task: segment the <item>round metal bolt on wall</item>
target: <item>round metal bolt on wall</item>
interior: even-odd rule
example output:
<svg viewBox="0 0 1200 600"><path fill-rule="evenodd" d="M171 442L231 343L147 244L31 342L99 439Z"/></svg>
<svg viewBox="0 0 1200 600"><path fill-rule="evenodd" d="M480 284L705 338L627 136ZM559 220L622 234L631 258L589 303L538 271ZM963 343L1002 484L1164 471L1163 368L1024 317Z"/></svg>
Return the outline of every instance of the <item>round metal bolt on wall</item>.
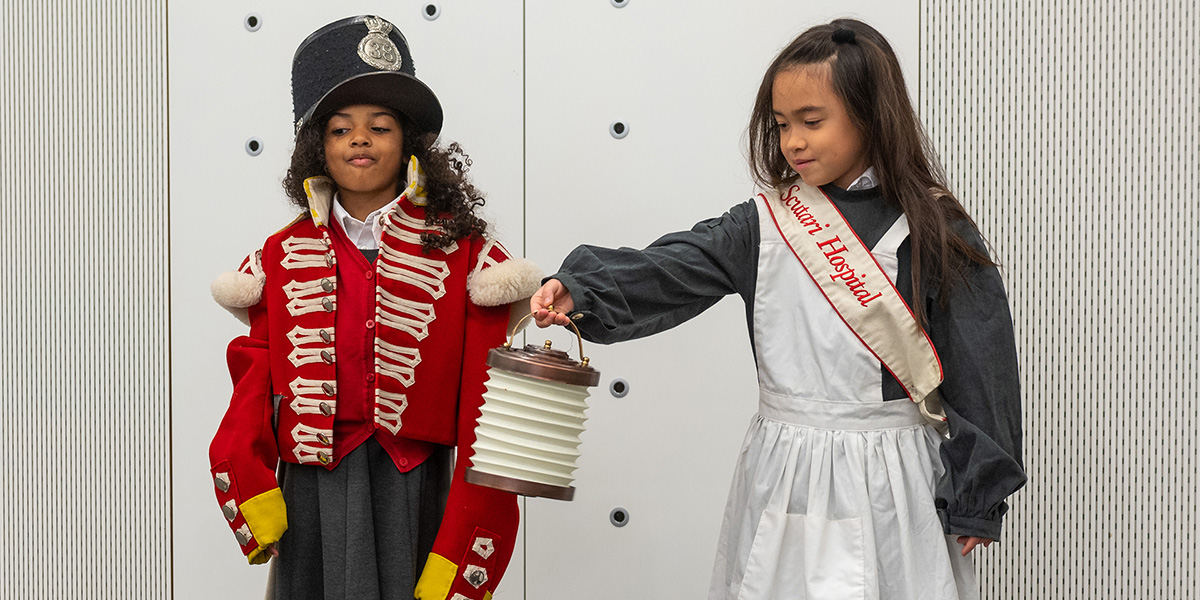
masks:
<svg viewBox="0 0 1200 600"><path fill-rule="evenodd" d="M617 398L625 397L629 392L629 383L622 378L616 378L610 382L610 386L609 387L611 395Z"/></svg>
<svg viewBox="0 0 1200 600"><path fill-rule="evenodd" d="M250 137L245 143L245 151L251 156L256 156L260 155L263 149L263 143L258 137Z"/></svg>
<svg viewBox="0 0 1200 600"><path fill-rule="evenodd" d="M629 520L629 513L624 507L617 507L612 509L609 516L611 525L620 528L628 524Z"/></svg>

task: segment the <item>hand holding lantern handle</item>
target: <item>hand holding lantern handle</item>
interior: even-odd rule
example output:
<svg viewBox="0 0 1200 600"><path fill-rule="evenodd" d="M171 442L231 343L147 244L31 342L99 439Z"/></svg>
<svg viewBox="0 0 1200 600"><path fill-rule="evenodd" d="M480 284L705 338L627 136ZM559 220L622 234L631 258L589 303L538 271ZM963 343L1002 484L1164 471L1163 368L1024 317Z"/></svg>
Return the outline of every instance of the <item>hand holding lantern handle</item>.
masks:
<svg viewBox="0 0 1200 600"><path fill-rule="evenodd" d="M585 367L589 365L590 359L584 354L582 334L578 328L570 319L566 319L565 326L569 326L574 332L578 341L578 345L580 357L580 366ZM503 345L503 350L508 350L512 348L516 334L520 331L523 323L528 319L535 316L535 312L531 312L519 320L512 328L508 336L507 340ZM554 305L548 305L545 310L552 315L564 316L554 312ZM543 348L548 351L552 348L552 342L547 339ZM491 361L491 356L489 353L489 367L494 366ZM495 352L501 349L497 349L492 351Z"/></svg>
<svg viewBox="0 0 1200 600"><path fill-rule="evenodd" d="M573 311L573 301L570 293L564 285L557 279L550 279L537 290L530 299L530 307L536 324L542 328L552 325L566 326L571 324L568 314Z"/></svg>

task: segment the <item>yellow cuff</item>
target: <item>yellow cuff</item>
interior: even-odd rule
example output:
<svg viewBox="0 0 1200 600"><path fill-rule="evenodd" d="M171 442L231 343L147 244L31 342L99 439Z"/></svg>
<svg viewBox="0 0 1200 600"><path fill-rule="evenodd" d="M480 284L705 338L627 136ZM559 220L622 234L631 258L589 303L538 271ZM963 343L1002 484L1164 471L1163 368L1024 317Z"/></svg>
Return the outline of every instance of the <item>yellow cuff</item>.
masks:
<svg viewBox="0 0 1200 600"><path fill-rule="evenodd" d="M448 596L458 570L457 565L437 554L431 553L413 594L417 600L445 600ZM482 600L491 600L492 594L486 590Z"/></svg>
<svg viewBox="0 0 1200 600"><path fill-rule="evenodd" d="M448 595L458 568L453 562L435 553L431 553L415 589L414 593L416 600L444 600Z"/></svg>
<svg viewBox="0 0 1200 600"><path fill-rule="evenodd" d="M286 507L280 488L274 488L242 503L239 508L257 543L257 548L248 555L248 559L251 564L259 564L267 562L270 555L265 552L266 547L277 542L287 529Z"/></svg>

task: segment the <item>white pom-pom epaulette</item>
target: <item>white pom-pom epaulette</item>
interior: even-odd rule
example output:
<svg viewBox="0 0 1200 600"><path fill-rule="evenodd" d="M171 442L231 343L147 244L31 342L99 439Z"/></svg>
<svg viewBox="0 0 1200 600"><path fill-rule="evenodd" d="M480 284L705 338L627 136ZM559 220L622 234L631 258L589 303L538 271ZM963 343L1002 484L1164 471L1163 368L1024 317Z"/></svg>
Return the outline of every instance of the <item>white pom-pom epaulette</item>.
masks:
<svg viewBox="0 0 1200 600"><path fill-rule="evenodd" d="M240 270L221 273L210 283L210 289L213 299L220 305L248 326L248 308L255 305L261 300L265 279L261 266L260 252L256 252L245 259Z"/></svg>
<svg viewBox="0 0 1200 600"><path fill-rule="evenodd" d="M467 287L470 300L475 304L481 306L493 306L510 305L510 320L508 328L510 332L524 316L528 314L530 297L540 286L545 273L532 261L522 258L513 258L501 244L490 239L481 250L475 267L467 279Z"/></svg>
<svg viewBox="0 0 1200 600"><path fill-rule="evenodd" d="M529 298L540 286L544 273L532 261L522 258L514 258L472 273L468 279L467 286L471 301L479 306L498 306Z"/></svg>
<svg viewBox="0 0 1200 600"><path fill-rule="evenodd" d="M529 298L541 285L542 271L531 261L521 258L515 258L496 240L488 239L478 255L476 264L467 278L467 287L470 299L475 304L481 306L497 306L511 303L517 300Z"/></svg>

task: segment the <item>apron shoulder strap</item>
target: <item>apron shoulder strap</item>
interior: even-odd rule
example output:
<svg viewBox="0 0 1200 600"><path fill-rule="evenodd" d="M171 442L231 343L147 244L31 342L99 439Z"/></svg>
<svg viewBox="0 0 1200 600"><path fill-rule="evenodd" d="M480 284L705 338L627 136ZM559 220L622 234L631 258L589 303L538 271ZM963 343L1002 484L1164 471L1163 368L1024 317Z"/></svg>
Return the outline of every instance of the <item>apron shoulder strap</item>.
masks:
<svg viewBox="0 0 1200 600"><path fill-rule="evenodd" d="M902 214L898 218L884 235L876 244L872 253L880 253L895 254L904 240L908 238L910 231L908 224L906 215Z"/></svg>

